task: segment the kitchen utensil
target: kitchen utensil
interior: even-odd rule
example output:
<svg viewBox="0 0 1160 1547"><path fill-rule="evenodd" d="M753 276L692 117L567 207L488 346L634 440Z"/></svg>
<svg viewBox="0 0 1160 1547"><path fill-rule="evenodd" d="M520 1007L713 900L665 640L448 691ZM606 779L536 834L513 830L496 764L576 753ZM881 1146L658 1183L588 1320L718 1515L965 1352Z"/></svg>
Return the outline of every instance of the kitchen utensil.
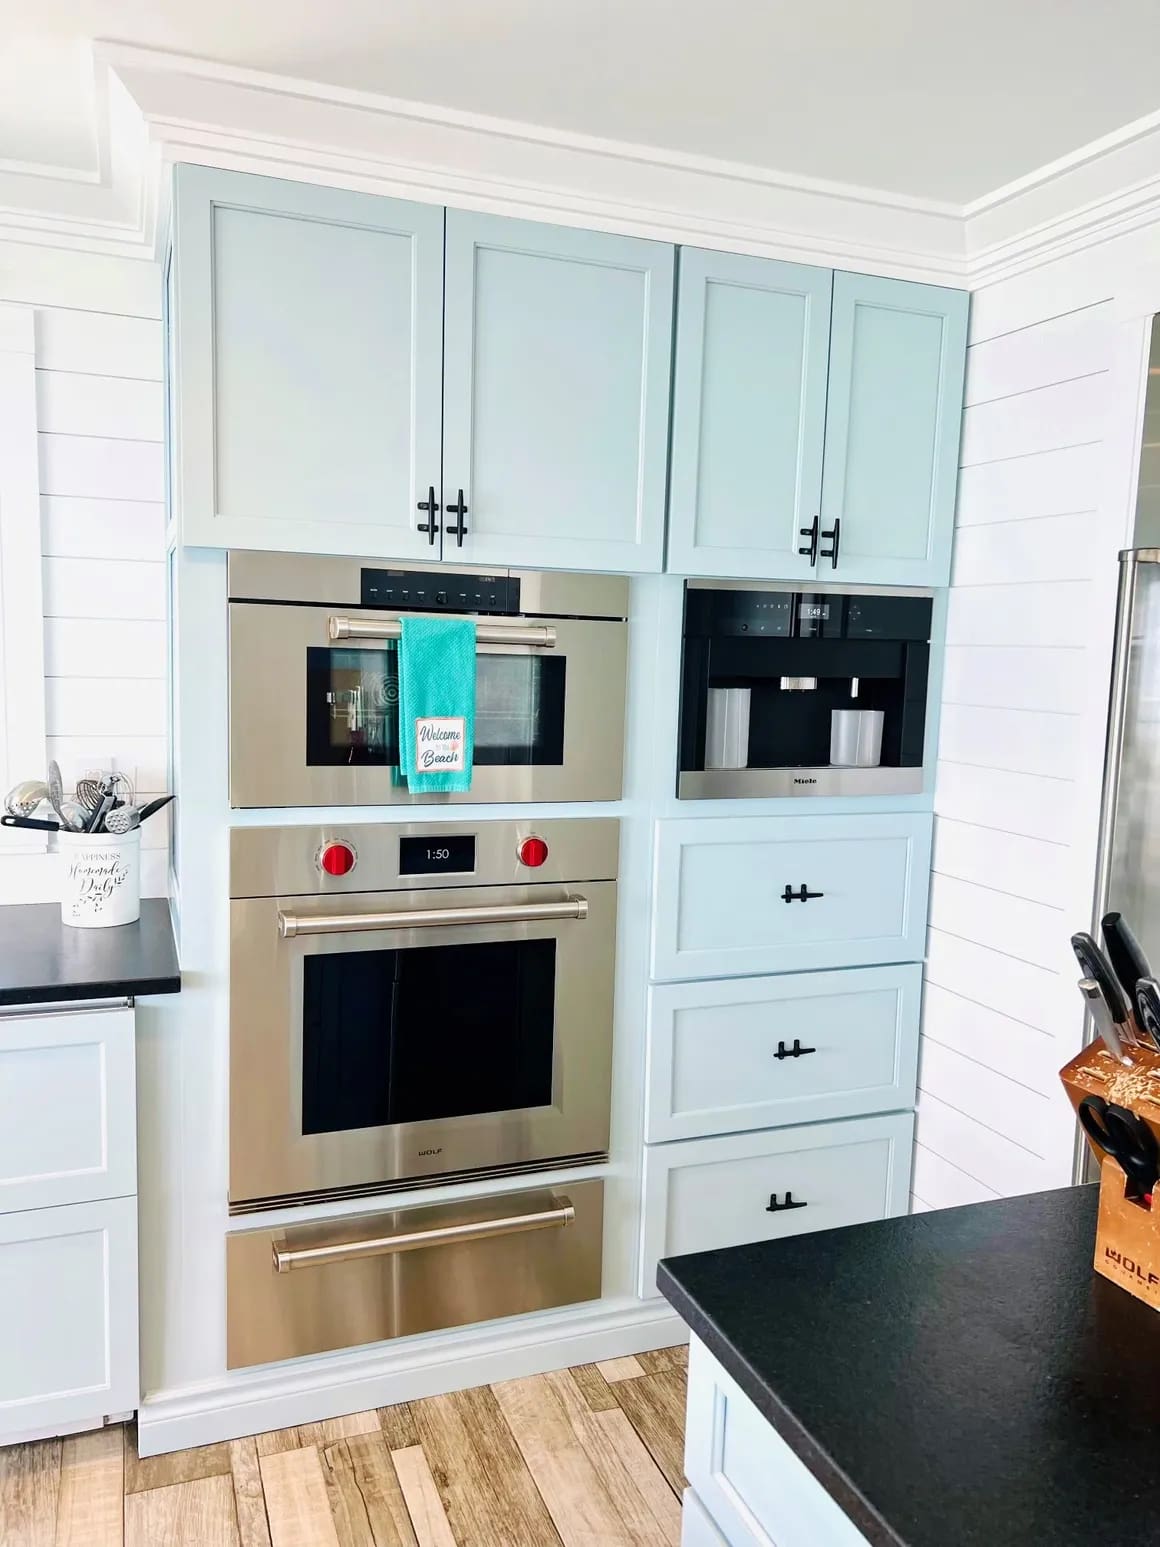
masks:
<svg viewBox="0 0 1160 1547"><path fill-rule="evenodd" d="M1154 977L1146 976L1140 979L1136 986L1135 1000L1137 1019L1142 1032L1149 1039L1156 1050L1160 1052L1160 983Z"/></svg>
<svg viewBox="0 0 1160 1547"><path fill-rule="evenodd" d="M1071 936L1071 944L1085 979L1092 979L1097 983L1122 1040L1134 1046L1137 1042L1131 1016L1111 967L1103 953L1090 934L1079 932Z"/></svg>
<svg viewBox="0 0 1160 1547"><path fill-rule="evenodd" d="M709 688L707 696L705 755L705 767L713 769L739 769L747 766L748 761L751 691L748 687Z"/></svg>
<svg viewBox="0 0 1160 1547"><path fill-rule="evenodd" d="M114 835L123 834L139 826L140 818L139 808L131 806L117 806L107 812L104 820L105 832Z"/></svg>
<svg viewBox="0 0 1160 1547"><path fill-rule="evenodd" d="M47 784L49 801L60 820L62 826L67 825L62 808L64 797L63 783L59 765L54 758L48 765L48 775Z"/></svg>
<svg viewBox="0 0 1160 1547"><path fill-rule="evenodd" d="M876 767L880 765L884 719L884 711L871 709L839 709L831 711L830 764L836 767Z"/></svg>
<svg viewBox="0 0 1160 1547"><path fill-rule="evenodd" d="M172 793L155 798L144 806L138 809L139 822L142 823L174 799Z"/></svg>
<svg viewBox="0 0 1160 1547"><path fill-rule="evenodd" d="M110 778L104 788L100 804L95 809L85 830L91 835L100 833L103 829L104 818L114 806L114 780Z"/></svg>
<svg viewBox="0 0 1160 1547"><path fill-rule="evenodd" d="M99 807L103 798L104 787L101 781L90 776L79 778L76 787L76 798L78 803L84 807L89 815Z"/></svg>
<svg viewBox="0 0 1160 1547"><path fill-rule="evenodd" d="M14 786L5 799L5 807L9 814L24 817L31 817L42 802L48 800L49 792L46 784L39 780L25 780Z"/></svg>
<svg viewBox="0 0 1160 1547"><path fill-rule="evenodd" d="M1080 980L1078 985L1097 1030L1110 1054L1119 1062L1126 1064L1132 1063L1122 1038L1098 984L1094 979L1086 978Z"/></svg>
<svg viewBox="0 0 1160 1547"><path fill-rule="evenodd" d="M0 819L0 826L42 831L59 832L61 828L59 823L30 818L9 813L5 813Z"/></svg>
<svg viewBox="0 0 1160 1547"><path fill-rule="evenodd" d="M1108 912L1100 922L1106 955L1130 1005L1134 1007L1136 986L1140 979L1153 977L1148 960L1126 921L1119 912Z"/></svg>
<svg viewBox="0 0 1160 1547"><path fill-rule="evenodd" d="M61 810L66 826L74 832L83 832L90 815L88 809L73 801L66 800L62 804Z"/></svg>
<svg viewBox="0 0 1160 1547"><path fill-rule="evenodd" d="M1124 1107L1108 1103L1099 1096L1087 1096L1080 1102L1078 1113L1083 1128L1096 1146L1114 1159L1124 1172L1128 1182L1128 1197L1149 1202L1160 1171L1160 1150L1148 1124L1135 1113Z"/></svg>

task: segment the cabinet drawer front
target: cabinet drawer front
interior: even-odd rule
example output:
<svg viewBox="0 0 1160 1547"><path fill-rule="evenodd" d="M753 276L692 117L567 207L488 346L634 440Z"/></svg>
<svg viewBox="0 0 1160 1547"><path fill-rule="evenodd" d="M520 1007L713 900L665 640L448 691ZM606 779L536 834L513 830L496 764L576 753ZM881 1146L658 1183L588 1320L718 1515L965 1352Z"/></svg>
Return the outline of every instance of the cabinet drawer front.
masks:
<svg viewBox="0 0 1160 1547"><path fill-rule="evenodd" d="M918 964L765 978L653 986L649 993L646 1139L655 1142L837 1118L909 1107L914 1103L922 969Z"/></svg>
<svg viewBox="0 0 1160 1547"><path fill-rule="evenodd" d="M227 1238L227 1367L232 1368L270 1362L597 1299L601 1293L603 1181L586 1182L328 1220L318 1225L233 1232Z"/></svg>
<svg viewBox="0 0 1160 1547"><path fill-rule="evenodd" d="M136 1200L122 1199L4 1215L0 1220L0 1444L8 1437L101 1418L138 1407Z"/></svg>
<svg viewBox="0 0 1160 1547"><path fill-rule="evenodd" d="M920 961L924 953L932 820L926 813L849 817L746 818L659 823L657 847L652 977L662 981ZM801 887L814 895L800 901ZM787 886L794 900L784 900Z"/></svg>
<svg viewBox="0 0 1160 1547"><path fill-rule="evenodd" d="M804 1127L647 1146L645 1156L640 1295L655 1294L656 1265L661 1258L839 1227L904 1213L907 1208L913 1114L903 1113ZM800 1207L784 1208L789 1194Z"/></svg>
<svg viewBox="0 0 1160 1547"><path fill-rule="evenodd" d="M696 1501L712 1516L722 1535L691 1536L691 1542L726 1541L750 1547L868 1547L864 1536L700 1341L693 1337L690 1348L689 1387L685 1467Z"/></svg>
<svg viewBox="0 0 1160 1547"><path fill-rule="evenodd" d="M726 1538L719 1531L692 1488L686 1488L683 1494L681 1547L731 1547ZM751 1536L739 1539L743 1542L757 1540Z"/></svg>
<svg viewBox="0 0 1160 1547"><path fill-rule="evenodd" d="M0 1020L0 1213L135 1194L136 1190L134 1014L130 1009L5 1017Z"/></svg>

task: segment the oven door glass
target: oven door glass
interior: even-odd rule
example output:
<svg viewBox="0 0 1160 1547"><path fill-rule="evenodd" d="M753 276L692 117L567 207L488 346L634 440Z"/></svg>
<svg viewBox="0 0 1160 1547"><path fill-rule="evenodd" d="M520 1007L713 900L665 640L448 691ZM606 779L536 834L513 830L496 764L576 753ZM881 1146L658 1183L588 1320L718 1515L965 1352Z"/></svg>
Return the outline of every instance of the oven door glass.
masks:
<svg viewBox="0 0 1160 1547"><path fill-rule="evenodd" d="M379 648L309 647L306 652L306 759L308 766L358 765L396 766L399 752L397 651L392 643ZM477 654L474 766L557 766L563 763L567 660L562 655Z"/></svg>
<svg viewBox="0 0 1160 1547"><path fill-rule="evenodd" d="M303 962L302 1133L329 1133L547 1106L552 1102L556 940L531 939L404 949L376 949L306 957Z"/></svg>

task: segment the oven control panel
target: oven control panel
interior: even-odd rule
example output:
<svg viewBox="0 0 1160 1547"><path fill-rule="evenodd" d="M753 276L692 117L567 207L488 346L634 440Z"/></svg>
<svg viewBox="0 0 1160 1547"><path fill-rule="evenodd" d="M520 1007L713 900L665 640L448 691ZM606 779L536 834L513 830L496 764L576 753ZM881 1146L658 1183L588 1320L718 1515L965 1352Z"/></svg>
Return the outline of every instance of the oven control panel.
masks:
<svg viewBox="0 0 1160 1547"><path fill-rule="evenodd" d="M517 615L520 609L520 579L513 576L415 571L362 568L361 573L361 605L366 607L457 613Z"/></svg>
<svg viewBox="0 0 1160 1547"><path fill-rule="evenodd" d="M562 886L585 881L616 880L618 866L619 822L608 818L545 818L517 820L498 819L473 823L438 821L420 823L372 822L348 825L233 828L230 835L230 894L232 898L326 896L450 888Z"/></svg>

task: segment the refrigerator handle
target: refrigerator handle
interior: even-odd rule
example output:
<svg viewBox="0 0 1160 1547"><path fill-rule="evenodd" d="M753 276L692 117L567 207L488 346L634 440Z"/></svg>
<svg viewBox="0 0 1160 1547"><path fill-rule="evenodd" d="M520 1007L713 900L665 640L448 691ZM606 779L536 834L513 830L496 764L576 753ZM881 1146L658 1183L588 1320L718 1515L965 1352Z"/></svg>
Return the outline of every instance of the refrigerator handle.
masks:
<svg viewBox="0 0 1160 1547"><path fill-rule="evenodd" d="M1128 679L1139 554L1134 549L1121 554L1106 745L1097 851L1092 932L1098 932L1099 922L1106 911L1112 862L1117 796L1120 780L1126 716Z"/></svg>

